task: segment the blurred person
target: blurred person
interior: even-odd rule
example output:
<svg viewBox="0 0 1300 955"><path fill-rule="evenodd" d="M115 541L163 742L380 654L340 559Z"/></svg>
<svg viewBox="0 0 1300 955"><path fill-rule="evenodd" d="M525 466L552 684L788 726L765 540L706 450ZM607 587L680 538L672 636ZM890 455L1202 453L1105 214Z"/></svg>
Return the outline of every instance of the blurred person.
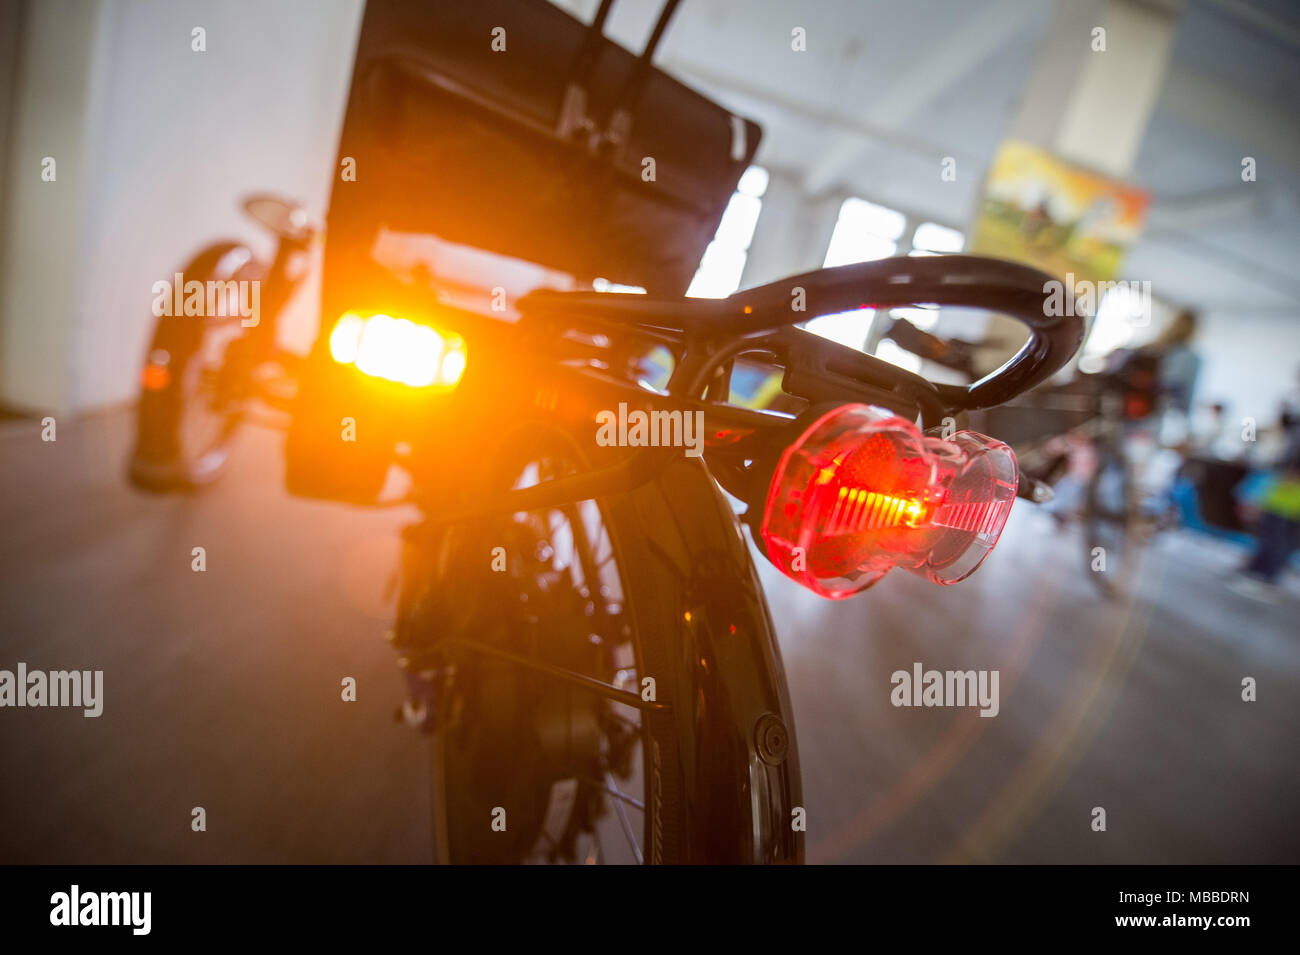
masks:
<svg viewBox="0 0 1300 955"><path fill-rule="evenodd" d="M1247 458L1254 467L1267 470L1271 468L1274 463L1287 457L1295 448L1300 447L1300 406L1293 405L1290 401L1284 400L1279 410L1278 417L1275 425L1259 428L1252 441L1248 442Z"/></svg>
<svg viewBox="0 0 1300 955"><path fill-rule="evenodd" d="M1051 515L1058 529L1064 529L1071 519L1078 517L1083 512L1085 491L1097 467L1097 453L1092 440L1080 432L1073 431L1050 440L1043 446L1051 460L1042 479L1053 485L1054 497L1042 507Z"/></svg>
<svg viewBox="0 0 1300 955"><path fill-rule="evenodd" d="M1300 418L1300 368L1298 368L1290 389L1283 398L1281 405L1283 418L1288 417L1293 420Z"/></svg>
<svg viewBox="0 0 1300 955"><path fill-rule="evenodd" d="M1300 547L1300 442L1293 440L1273 473L1261 487L1250 490L1244 508L1255 513L1254 532L1257 543L1255 552L1236 578L1229 583L1230 588L1247 596L1268 600L1276 599L1278 577L1286 567L1292 554Z"/></svg>
<svg viewBox="0 0 1300 955"><path fill-rule="evenodd" d="M1205 406L1206 415L1194 422L1186 450L1189 456L1193 455L1234 462L1243 456L1245 449L1239 427L1229 420L1227 404L1221 400Z"/></svg>
<svg viewBox="0 0 1300 955"><path fill-rule="evenodd" d="M1106 376L1117 384L1121 401L1120 412L1124 419L1124 453L1131 466L1135 482L1141 490L1142 510L1152 517L1170 512L1172 487L1184 460L1182 453L1188 441L1193 396L1201 365L1200 355L1192 344L1198 330L1198 317L1192 309L1183 308L1152 342L1137 348L1117 349L1106 361Z"/></svg>
<svg viewBox="0 0 1300 955"><path fill-rule="evenodd" d="M1117 349L1109 355L1106 361L1105 374L1118 381L1122 389L1124 417L1131 422L1151 423L1155 415L1171 411L1181 415L1185 421L1190 417L1192 399L1201 364L1199 353L1191 346L1198 326L1196 315L1191 309L1182 309L1153 341L1140 347Z"/></svg>
<svg viewBox="0 0 1300 955"><path fill-rule="evenodd" d="M1148 348L1158 354L1158 382L1160 411L1180 413L1185 418L1190 417L1193 396L1201 365L1200 353L1192 346L1199 324L1196 312L1183 308Z"/></svg>
<svg viewBox="0 0 1300 955"><path fill-rule="evenodd" d="M1176 447L1178 464L1169 484L1166 513L1195 527L1204 521L1208 525L1232 532L1244 532L1235 495L1236 489L1247 473L1249 465L1244 461L1245 447L1238 429L1229 422L1227 403L1218 401L1205 407L1207 414L1196 419L1187 440Z"/></svg>

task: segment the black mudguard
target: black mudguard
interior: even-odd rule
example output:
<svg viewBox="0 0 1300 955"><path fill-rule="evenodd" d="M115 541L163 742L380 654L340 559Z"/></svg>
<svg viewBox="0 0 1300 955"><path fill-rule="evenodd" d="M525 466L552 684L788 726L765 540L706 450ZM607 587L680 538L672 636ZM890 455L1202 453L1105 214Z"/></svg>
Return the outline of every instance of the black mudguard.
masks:
<svg viewBox="0 0 1300 955"><path fill-rule="evenodd" d="M802 863L804 835L795 829L795 811L802 801L794 725L782 662L771 619L741 526L701 459L684 456L666 465L655 480L605 502L626 569L640 576L629 588L640 633L646 676L656 677L658 698L672 702L672 714L650 714L650 718L671 722L676 746L652 759L652 774L671 779L669 760L680 762L681 791L665 791L650 848L652 862L658 838L684 840L670 856L700 863Z"/></svg>

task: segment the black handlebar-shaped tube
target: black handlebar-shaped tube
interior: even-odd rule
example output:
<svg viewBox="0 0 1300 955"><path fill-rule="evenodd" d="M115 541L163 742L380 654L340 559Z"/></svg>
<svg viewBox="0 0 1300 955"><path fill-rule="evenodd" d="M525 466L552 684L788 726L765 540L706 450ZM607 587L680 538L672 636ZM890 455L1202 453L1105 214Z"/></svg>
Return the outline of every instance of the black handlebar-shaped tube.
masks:
<svg viewBox="0 0 1300 955"><path fill-rule="evenodd" d="M970 386L936 386L941 399L955 409L975 410L1001 404L1047 379L1066 364L1081 345L1086 327L1080 315L1050 315L1045 307L1053 277L1034 268L1004 260L963 255L890 258L818 270L741 291L725 299L660 299L637 295L535 291L518 302L521 311L552 312L683 330L708 337L758 334L824 315L860 308L886 308L925 304L978 307L1006 313L1030 328L1029 341L1004 365Z"/></svg>
<svg viewBox="0 0 1300 955"><path fill-rule="evenodd" d="M1044 306L1051 289L1052 277L1036 269L1009 261L973 256L898 257L814 271L737 293L725 301L738 303L740 313L747 319L769 320L778 310L789 313L796 289L802 288L807 317L861 308L886 308L922 304L980 307L1007 314L1028 326L1031 337L1013 357L996 370L969 386L939 386L940 396L955 407L970 410L996 406L1041 383L1065 365L1081 345L1086 327L1081 315L1049 315Z"/></svg>

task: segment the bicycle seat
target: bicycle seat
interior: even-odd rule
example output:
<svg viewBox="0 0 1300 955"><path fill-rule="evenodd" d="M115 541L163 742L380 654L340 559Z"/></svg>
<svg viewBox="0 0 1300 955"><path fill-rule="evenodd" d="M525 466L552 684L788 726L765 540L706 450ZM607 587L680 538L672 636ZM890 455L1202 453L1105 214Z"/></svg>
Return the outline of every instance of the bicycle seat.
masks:
<svg viewBox="0 0 1300 955"><path fill-rule="evenodd" d="M270 194L255 194L244 199L242 205L245 212L256 221L281 238L293 242L302 242L311 236L314 230L310 223L307 213L297 201Z"/></svg>

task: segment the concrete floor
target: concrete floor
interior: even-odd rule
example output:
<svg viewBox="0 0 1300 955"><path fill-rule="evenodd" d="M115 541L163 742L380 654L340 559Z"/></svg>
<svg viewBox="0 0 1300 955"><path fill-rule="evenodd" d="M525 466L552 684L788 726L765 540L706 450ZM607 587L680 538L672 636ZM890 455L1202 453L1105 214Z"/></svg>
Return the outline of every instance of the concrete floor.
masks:
<svg viewBox="0 0 1300 955"><path fill-rule="evenodd" d="M106 706L99 720L72 710L0 709L0 862L424 862L430 859L426 759L420 738L390 720L401 689L385 633L401 515L291 499L282 490L279 436L254 430L242 435L231 473L207 493L187 498L144 497L127 489L122 476L132 419L114 413L59 424L58 442L43 443L33 422L1 423L0 667L104 669ZM794 699L808 819L808 857L813 862L926 862L939 861L1189 863L1300 862L1300 598L1293 590L1278 606L1256 603L1225 590L1223 576L1242 558L1231 548L1175 532L1156 539L1140 572L1136 598L1116 605L1097 598L1085 576L1079 541L1021 502L995 554L969 582L942 590L901 572L846 604L823 603L762 564ZM915 662L937 669L999 669L1002 711L990 720L972 710L893 708L888 675ZM340 702L340 680L357 679L358 702ZM207 572L190 571L194 546L207 548ZM194 806L207 810L207 832L189 829ZM1091 831L1092 808L1106 808L1107 832ZM1258 682L1258 702L1241 701L1241 680Z"/></svg>

